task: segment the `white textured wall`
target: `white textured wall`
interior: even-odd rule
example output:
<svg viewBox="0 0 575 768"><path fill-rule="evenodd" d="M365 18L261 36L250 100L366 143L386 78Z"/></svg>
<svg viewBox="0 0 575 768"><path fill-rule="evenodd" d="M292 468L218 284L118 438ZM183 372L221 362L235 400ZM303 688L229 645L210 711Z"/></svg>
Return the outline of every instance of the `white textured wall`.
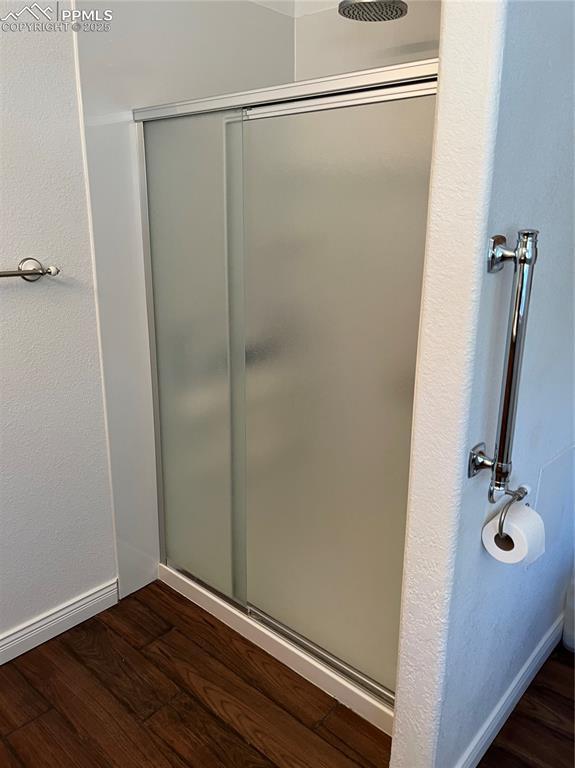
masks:
<svg viewBox="0 0 575 768"><path fill-rule="evenodd" d="M86 134L95 244L95 254L107 404L121 594L127 594L156 577L158 558L158 532L152 404L136 154L136 128L131 119L131 108L251 89L293 80L293 18L243 0L209 0L205 2L175 2L135 0L101 3L114 12L111 32L79 35L79 56L81 83L86 122Z"/></svg>
<svg viewBox="0 0 575 768"><path fill-rule="evenodd" d="M432 169L412 439L412 451L404 573L399 666L391 768L452 768L435 762L443 694L450 601L463 488L466 484L468 430L480 289L484 276L491 165L496 121L504 5L443 0L440 63L434 155ZM484 497L478 510L471 517L479 547ZM468 56L470 39L474 39L473 56Z"/></svg>
<svg viewBox="0 0 575 768"><path fill-rule="evenodd" d="M488 233L505 233L514 246L518 228L539 228L539 258L535 270L520 392L513 460L512 488L524 482L532 488L531 504L542 515L546 530L546 554L531 566L505 567L487 556L480 545L478 529L495 511L486 500L487 476L465 482L459 524L447 649L447 669L437 757L438 766L453 766L537 645L563 610L565 592L573 565L573 493L574 395L573 323L575 246L573 236L574 175L573 158L574 72L573 3L520 1L514 0L508 4L493 177L488 220ZM481 275L480 318L489 324L477 326L468 447L483 439L493 447L512 271L508 266L505 275Z"/></svg>
<svg viewBox="0 0 575 768"><path fill-rule="evenodd" d="M62 267L62 276L27 285L18 279L0 281L0 629L1 634L115 578L116 569L92 263L72 36L64 33L1 33L0 45L0 268L13 268L27 255Z"/></svg>
<svg viewBox="0 0 575 768"><path fill-rule="evenodd" d="M318 8L318 12L308 12L295 18L295 80L301 80L425 59L437 56L439 44L440 0L409 0L407 16L392 22L373 23L359 22L346 19L338 14L336 2L332 3L333 7L323 10L325 4L303 0L298 7L302 10Z"/></svg>
<svg viewBox="0 0 575 768"><path fill-rule="evenodd" d="M572 124L573 108L571 3L467 3L445 0L442 19L440 89L429 224L414 426L399 679L392 768L453 768L469 757L468 749L517 674L560 613L572 560L573 474L572 464L573 424L573 247L572 212L573 190ZM503 231L514 244L519 227L540 228L540 259L536 266L516 432L513 481L533 487L531 502L544 517L548 552L532 566L506 567L489 558L481 546L481 527L495 509L487 502L488 473L466 479L468 449L482 438L493 447L512 274L487 275L485 265L487 235Z"/></svg>

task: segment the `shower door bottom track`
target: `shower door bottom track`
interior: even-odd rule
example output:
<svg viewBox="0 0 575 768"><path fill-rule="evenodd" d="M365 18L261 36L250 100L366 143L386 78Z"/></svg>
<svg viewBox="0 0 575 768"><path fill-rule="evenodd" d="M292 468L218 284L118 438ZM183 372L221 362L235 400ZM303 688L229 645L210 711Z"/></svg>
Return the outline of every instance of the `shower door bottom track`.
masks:
<svg viewBox="0 0 575 768"><path fill-rule="evenodd" d="M394 693L382 685L290 628L249 603L245 604L212 587L186 570L179 567L172 563L168 563L168 567L172 568L187 579L260 624L294 646L321 662L334 671L387 705L393 708L395 699Z"/></svg>
<svg viewBox="0 0 575 768"><path fill-rule="evenodd" d="M360 687L366 690L372 695L380 699L390 706L394 705L395 696L392 692L374 680L293 630L254 606L248 604L246 613L251 617L282 637L322 662Z"/></svg>

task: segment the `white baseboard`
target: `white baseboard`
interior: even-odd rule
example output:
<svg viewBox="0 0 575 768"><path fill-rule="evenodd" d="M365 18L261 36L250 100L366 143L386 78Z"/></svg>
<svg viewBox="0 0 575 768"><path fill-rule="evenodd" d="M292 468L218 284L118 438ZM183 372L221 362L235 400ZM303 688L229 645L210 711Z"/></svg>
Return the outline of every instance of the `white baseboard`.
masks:
<svg viewBox="0 0 575 768"><path fill-rule="evenodd" d="M393 723L393 708L374 697L307 653L199 585L168 566L160 564L158 570L158 578L172 588L208 612L277 659L371 723L391 736Z"/></svg>
<svg viewBox="0 0 575 768"><path fill-rule="evenodd" d="M0 664L3 664L110 607L118 601L118 591L116 579L87 593L83 594L27 623L22 625L0 637Z"/></svg>
<svg viewBox="0 0 575 768"><path fill-rule="evenodd" d="M560 615L545 634L512 682L480 728L474 739L456 764L454 768L475 768L495 738L516 705L541 667L561 638L563 625L563 615Z"/></svg>

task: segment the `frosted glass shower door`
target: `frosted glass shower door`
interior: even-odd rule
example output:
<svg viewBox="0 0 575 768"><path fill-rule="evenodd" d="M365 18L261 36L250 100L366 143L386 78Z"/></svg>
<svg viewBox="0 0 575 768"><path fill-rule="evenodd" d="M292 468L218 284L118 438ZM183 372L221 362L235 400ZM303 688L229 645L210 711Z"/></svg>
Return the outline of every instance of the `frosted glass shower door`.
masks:
<svg viewBox="0 0 575 768"><path fill-rule="evenodd" d="M414 379L435 97L422 97L245 120L244 127L244 184L246 291L247 582L249 603L393 691L395 682Z"/></svg>
<svg viewBox="0 0 575 768"><path fill-rule="evenodd" d="M226 595L242 599L246 555L241 550L235 558L237 539L245 551L232 499L232 414L229 315L232 308L228 296L229 261L237 262L242 245L242 130L241 109L148 122L145 126L145 136L158 392L158 403L161 444L165 552L167 563L191 574Z"/></svg>

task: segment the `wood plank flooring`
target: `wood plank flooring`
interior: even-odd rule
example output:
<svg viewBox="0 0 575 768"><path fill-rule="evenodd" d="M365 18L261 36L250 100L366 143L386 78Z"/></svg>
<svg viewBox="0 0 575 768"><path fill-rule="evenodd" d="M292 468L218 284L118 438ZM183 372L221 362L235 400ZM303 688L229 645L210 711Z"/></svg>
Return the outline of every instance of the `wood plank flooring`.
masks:
<svg viewBox="0 0 575 768"><path fill-rule="evenodd" d="M575 765L574 752L574 655L558 645L539 672L505 724L481 762L479 768L571 768Z"/></svg>
<svg viewBox="0 0 575 768"><path fill-rule="evenodd" d="M158 581L108 610L27 653L0 668L0 768L107 768L358 768L385 768L389 762L391 739L214 618Z"/></svg>
<svg viewBox="0 0 575 768"><path fill-rule="evenodd" d="M0 768L317 768L388 768L392 740L229 628L158 581L88 621L0 667ZM545 664L480 764L481 768L573 768L573 655L558 647Z"/></svg>

